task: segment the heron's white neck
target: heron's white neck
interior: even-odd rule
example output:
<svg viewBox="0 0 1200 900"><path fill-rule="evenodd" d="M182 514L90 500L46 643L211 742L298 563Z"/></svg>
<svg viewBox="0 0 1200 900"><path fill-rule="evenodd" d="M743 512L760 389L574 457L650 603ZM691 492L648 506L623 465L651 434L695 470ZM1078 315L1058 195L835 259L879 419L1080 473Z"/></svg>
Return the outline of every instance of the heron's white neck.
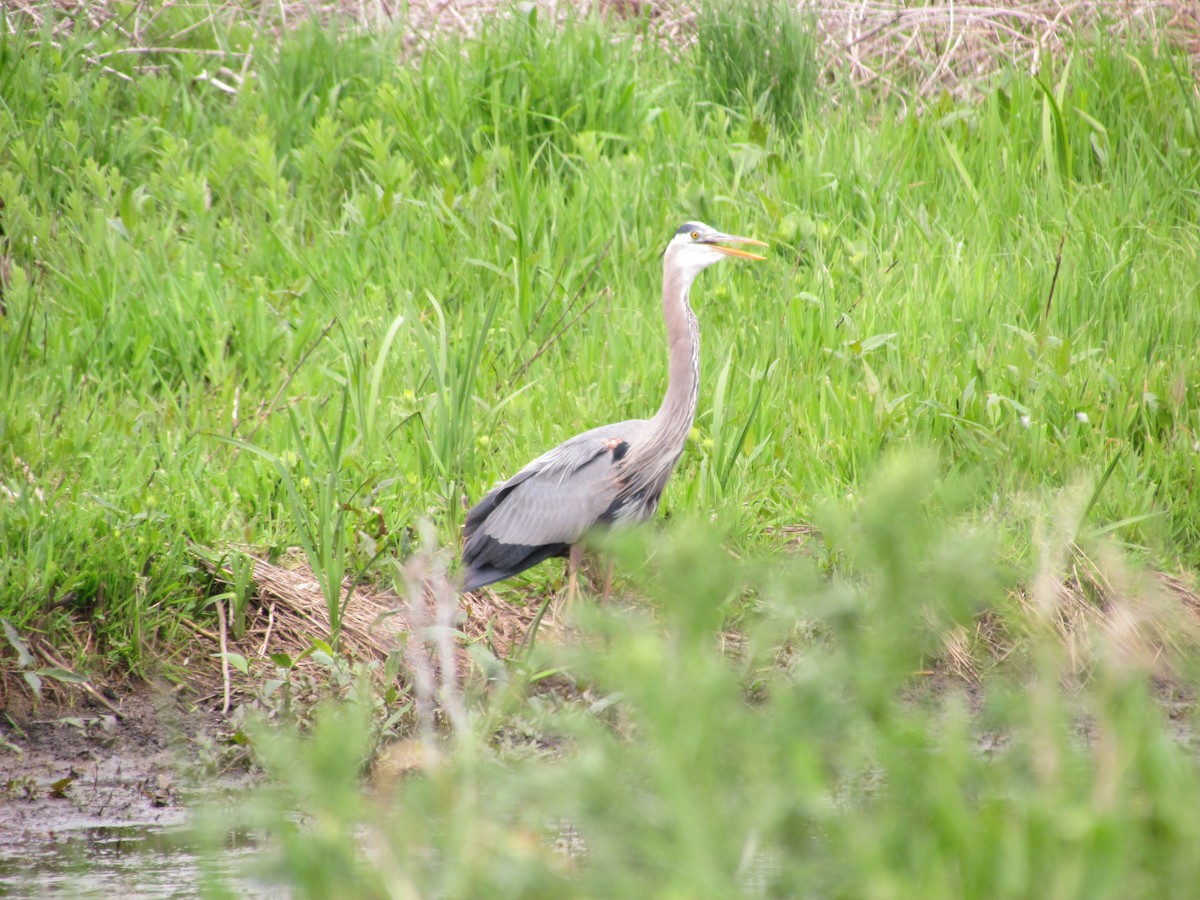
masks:
<svg viewBox="0 0 1200 900"><path fill-rule="evenodd" d="M652 421L655 442L665 450L674 451L673 456L677 456L682 449L692 425L696 411L699 385L699 358L700 342L698 322L689 304L690 287L699 270L689 271L668 268L664 271L663 290L663 313L667 331L669 364L668 375L668 388L662 404Z"/></svg>

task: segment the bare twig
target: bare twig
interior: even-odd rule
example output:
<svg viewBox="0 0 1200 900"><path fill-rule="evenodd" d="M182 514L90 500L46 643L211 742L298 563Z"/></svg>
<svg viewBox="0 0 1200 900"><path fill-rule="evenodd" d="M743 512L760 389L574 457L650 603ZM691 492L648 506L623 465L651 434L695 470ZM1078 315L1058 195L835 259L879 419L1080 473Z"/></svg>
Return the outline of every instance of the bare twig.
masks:
<svg viewBox="0 0 1200 900"><path fill-rule="evenodd" d="M208 71L204 71L195 77L195 81L203 81L208 83L219 90L230 95L237 95L238 89L224 82L207 72Z"/></svg>
<svg viewBox="0 0 1200 900"><path fill-rule="evenodd" d="M246 440L251 440L265 421L273 411L282 396L296 375L316 348L337 323L338 319L334 316L309 346L284 380L265 410L258 417Z"/></svg>
<svg viewBox="0 0 1200 900"><path fill-rule="evenodd" d="M144 46L146 47L130 47L120 48L98 54L89 58L93 62L97 62L117 56L145 54L173 54L218 57L235 57L240 58L248 55L240 52L214 49L167 47Z"/></svg>
<svg viewBox="0 0 1200 900"><path fill-rule="evenodd" d="M1055 266L1049 291L1045 307L1043 320L1048 319L1055 290L1060 270L1065 241L1069 227L1069 222L1064 228L1057 251L1055 261Z"/></svg>
<svg viewBox="0 0 1200 900"><path fill-rule="evenodd" d="M219 641L221 657L221 665L223 688L223 700L222 713L227 714L229 710L231 701L231 692L228 654L227 631L227 622L223 603L219 599L216 604L219 626Z"/></svg>
<svg viewBox="0 0 1200 900"><path fill-rule="evenodd" d="M298 372L318 345L326 336L338 321L335 316L325 327L317 338L312 342L281 384L269 403L264 407L260 406L260 410L256 415L256 420L245 440L250 442L265 421L275 410L282 396ZM217 448L213 445L205 459L205 467L212 460ZM246 420L238 420L233 423L230 432L231 437L235 435L241 422ZM238 451L236 447L233 454L237 455Z"/></svg>
<svg viewBox="0 0 1200 900"><path fill-rule="evenodd" d="M530 358L517 368L510 380L510 385L519 380L538 358L546 352L580 317L588 312L606 292L601 292L576 315L563 326L562 321L570 313L586 287L608 254L614 238L609 238L596 261L585 276L578 289L550 329L550 333Z"/></svg>
<svg viewBox="0 0 1200 900"><path fill-rule="evenodd" d="M263 657L267 654L270 638L275 622L275 603L273 602L269 606L268 621L260 653Z"/></svg>
<svg viewBox="0 0 1200 900"><path fill-rule="evenodd" d="M196 634L206 638L214 642L219 642L219 636L215 633L201 626L185 616L180 616L179 620L183 625Z"/></svg>

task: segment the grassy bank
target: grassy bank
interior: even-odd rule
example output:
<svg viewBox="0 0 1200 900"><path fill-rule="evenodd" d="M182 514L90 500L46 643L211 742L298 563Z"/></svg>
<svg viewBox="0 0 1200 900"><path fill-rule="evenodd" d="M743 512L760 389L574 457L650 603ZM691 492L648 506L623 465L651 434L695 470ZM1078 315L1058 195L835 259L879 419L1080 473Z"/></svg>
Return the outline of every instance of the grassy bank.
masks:
<svg viewBox="0 0 1200 900"><path fill-rule="evenodd" d="M970 483L972 510L999 528L1014 562L1027 563L1031 512L1065 486L1101 484L1076 530L1108 533L1153 565L1197 564L1197 337L1197 114L1184 59L1133 46L1082 45L1035 76L1007 71L973 99L909 117L864 96L835 108L806 58L805 31L789 31L791 64L765 54L753 26L708 19L700 48L676 59L651 43L612 39L610 25L580 21L560 34L521 18L491 27L481 41L448 39L399 66L400 41L304 29L275 44L238 29L219 35L163 17L172 52L126 54L115 30L58 41L23 31L3 38L0 179L8 272L0 344L4 503L0 508L0 613L21 627L62 635L80 623L97 636L92 649L134 667L174 641L177 618L211 615L185 547L239 541L273 548L295 544L317 509L344 511L349 571L402 555L418 516L431 516L445 545L456 542L464 502L539 451L587 425L650 412L664 389L658 254L677 223L692 216L771 241L771 263L707 274L695 293L704 333L702 402L694 438L663 505L676 517L721 521L733 546L773 553L779 528L806 522L822 500L853 494L889 447L925 447ZM224 62L252 73L232 96L209 78ZM559 576L546 566L512 588L520 596ZM344 441L335 460L321 445L345 414ZM232 434L275 458L220 440Z"/></svg>
<svg viewBox="0 0 1200 900"><path fill-rule="evenodd" d="M189 548L248 544L272 554L300 544L320 579L395 580L429 519L437 547L455 549L465 506L537 453L587 426L653 412L665 386L659 254L677 224L691 218L770 241L769 262L705 272L692 294L704 335L700 410L693 436L663 502L671 523L616 546L632 608L583 609L580 639L502 666L474 648L487 678L426 688L425 703L459 711L435 722L418 704L409 776L364 793L356 777L382 734L367 699L325 714L307 739L250 731L278 786L237 813L269 841L270 875L309 895L567 895L1138 896L1196 884L1196 764L1171 719L1194 685L1195 622L1145 571L1192 572L1200 562L1200 229L1200 112L1188 59L1168 49L1087 33L1033 75L1022 65L909 110L899 96L823 79L806 19L707 12L694 45L665 48L644 22L497 20L477 38L443 36L414 54L399 34L349 34L309 26L270 36L245 19L208 28L184 7L165 6L134 49L116 23L85 34L5 27L0 43L0 615L23 637L46 637L72 662L178 676L195 628L213 625L212 584ZM562 572L547 564L499 588L512 603L538 603ZM922 680L932 660L973 676L995 666L1002 674L968 690ZM319 827L281 827L298 808Z"/></svg>

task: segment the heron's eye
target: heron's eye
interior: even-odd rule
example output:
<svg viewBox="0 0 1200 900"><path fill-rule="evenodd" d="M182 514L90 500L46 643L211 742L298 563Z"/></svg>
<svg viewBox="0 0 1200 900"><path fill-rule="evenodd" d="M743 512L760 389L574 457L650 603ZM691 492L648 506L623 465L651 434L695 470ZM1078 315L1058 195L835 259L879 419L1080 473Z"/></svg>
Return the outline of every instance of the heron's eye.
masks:
<svg viewBox="0 0 1200 900"><path fill-rule="evenodd" d="M691 239L694 241L698 240L700 235L698 231L692 231L690 234Z"/></svg>

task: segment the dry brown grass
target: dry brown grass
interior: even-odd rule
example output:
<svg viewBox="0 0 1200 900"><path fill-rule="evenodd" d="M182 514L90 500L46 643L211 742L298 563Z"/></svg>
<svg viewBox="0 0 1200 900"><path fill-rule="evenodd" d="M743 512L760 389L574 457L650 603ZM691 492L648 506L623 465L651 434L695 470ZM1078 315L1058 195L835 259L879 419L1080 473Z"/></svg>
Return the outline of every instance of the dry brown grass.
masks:
<svg viewBox="0 0 1200 900"><path fill-rule="evenodd" d="M1079 0L1004 0L975 3L901 3L864 0L814 0L801 5L812 12L824 53L826 70L844 77L857 88L869 86L908 98L926 98L946 92L961 96L1000 66L1016 63L1033 74L1039 73L1045 60L1065 53L1075 36L1092 33L1183 46L1193 57L1200 53L1200 4L1178 0L1110 0L1090 3Z"/></svg>
<svg viewBox="0 0 1200 900"><path fill-rule="evenodd" d="M1135 667L1170 681L1173 662L1200 656L1200 593L1194 580L1164 572L1145 572L1133 569L1115 548L1101 543L1091 554L1070 538L1055 549L1046 548L1038 573L1010 593L1011 609L987 608L968 624L952 626L941 639L940 653L928 662L934 671L950 674L968 683L977 683L988 672L1014 655L1020 659L1039 634L1052 634L1065 653L1069 670L1085 679L1099 655L1120 666ZM820 534L813 525L805 523L766 530L783 552L808 552L808 541Z"/></svg>
<svg viewBox="0 0 1200 900"><path fill-rule="evenodd" d="M1066 549L1066 562L1062 568L1043 567L1031 582L1012 592L1011 599L1020 615L1004 621L991 609L976 619L973 629L958 626L945 637L941 663L956 675L971 682L1021 648L1040 631L1056 638L1049 646L1060 646L1065 654L1068 671L1085 680L1100 658L1108 662L1110 670L1136 669L1170 681L1176 674L1172 665L1182 659L1193 659L1200 650L1200 593L1180 577L1164 573L1136 573L1114 553L1099 561L1073 542Z"/></svg>
<svg viewBox="0 0 1200 900"><path fill-rule="evenodd" d="M403 576L409 587L406 595L345 580L342 586L343 617L339 650L347 660L359 663L382 662L395 650L404 656L403 678L419 697L436 695L440 687L452 686L456 689L479 668L469 648L476 644L486 655L502 660L519 649L534 621L540 604L510 605L489 589L459 596L446 578L444 564L435 553L418 552L408 563ZM316 640L331 641L329 614L321 587L299 552L293 554L281 565L250 555L253 569L244 633L235 639L224 601L218 601L219 621L217 630L190 624L191 630L217 654L227 651L239 654L249 662L249 676L241 679L225 665L221 674L227 705L233 696L250 692L276 667L270 654L285 653L295 659ZM219 582L232 583L232 575L221 561L222 554L198 548L197 559ZM553 639L561 628L551 615L539 624L539 639ZM215 669L205 682L210 688L217 685ZM383 666L374 669L376 676L382 676Z"/></svg>
<svg viewBox="0 0 1200 900"><path fill-rule="evenodd" d="M965 96L1000 66L1014 64L1038 74L1045 60L1064 53L1078 34L1101 34L1181 47L1194 58L1200 57L1200 4L1193 0L1003 0L974 3L861 0L796 0L796 8L813 20L824 79L834 93L868 88L918 104L944 93ZM211 81L222 89L235 93L246 73L250 57L241 52L187 49L176 46L198 27L223 35L232 21L247 22L275 35L309 21L364 30L401 28L408 51L417 53L435 34L476 34L488 20L537 6L544 18L559 20L574 14L595 14L647 22L650 35L673 50L688 46L695 38L697 19L705 7L704 0L384 0L279 0L259 3L121 2L117 0L6 0L8 29L52 24L49 38L81 29L115 28L128 42L121 54L207 53L214 57ZM176 33L163 33L164 11L190 10L195 14L180 18L193 23ZM116 77L130 77L107 68ZM99 55L93 63L105 66Z"/></svg>

